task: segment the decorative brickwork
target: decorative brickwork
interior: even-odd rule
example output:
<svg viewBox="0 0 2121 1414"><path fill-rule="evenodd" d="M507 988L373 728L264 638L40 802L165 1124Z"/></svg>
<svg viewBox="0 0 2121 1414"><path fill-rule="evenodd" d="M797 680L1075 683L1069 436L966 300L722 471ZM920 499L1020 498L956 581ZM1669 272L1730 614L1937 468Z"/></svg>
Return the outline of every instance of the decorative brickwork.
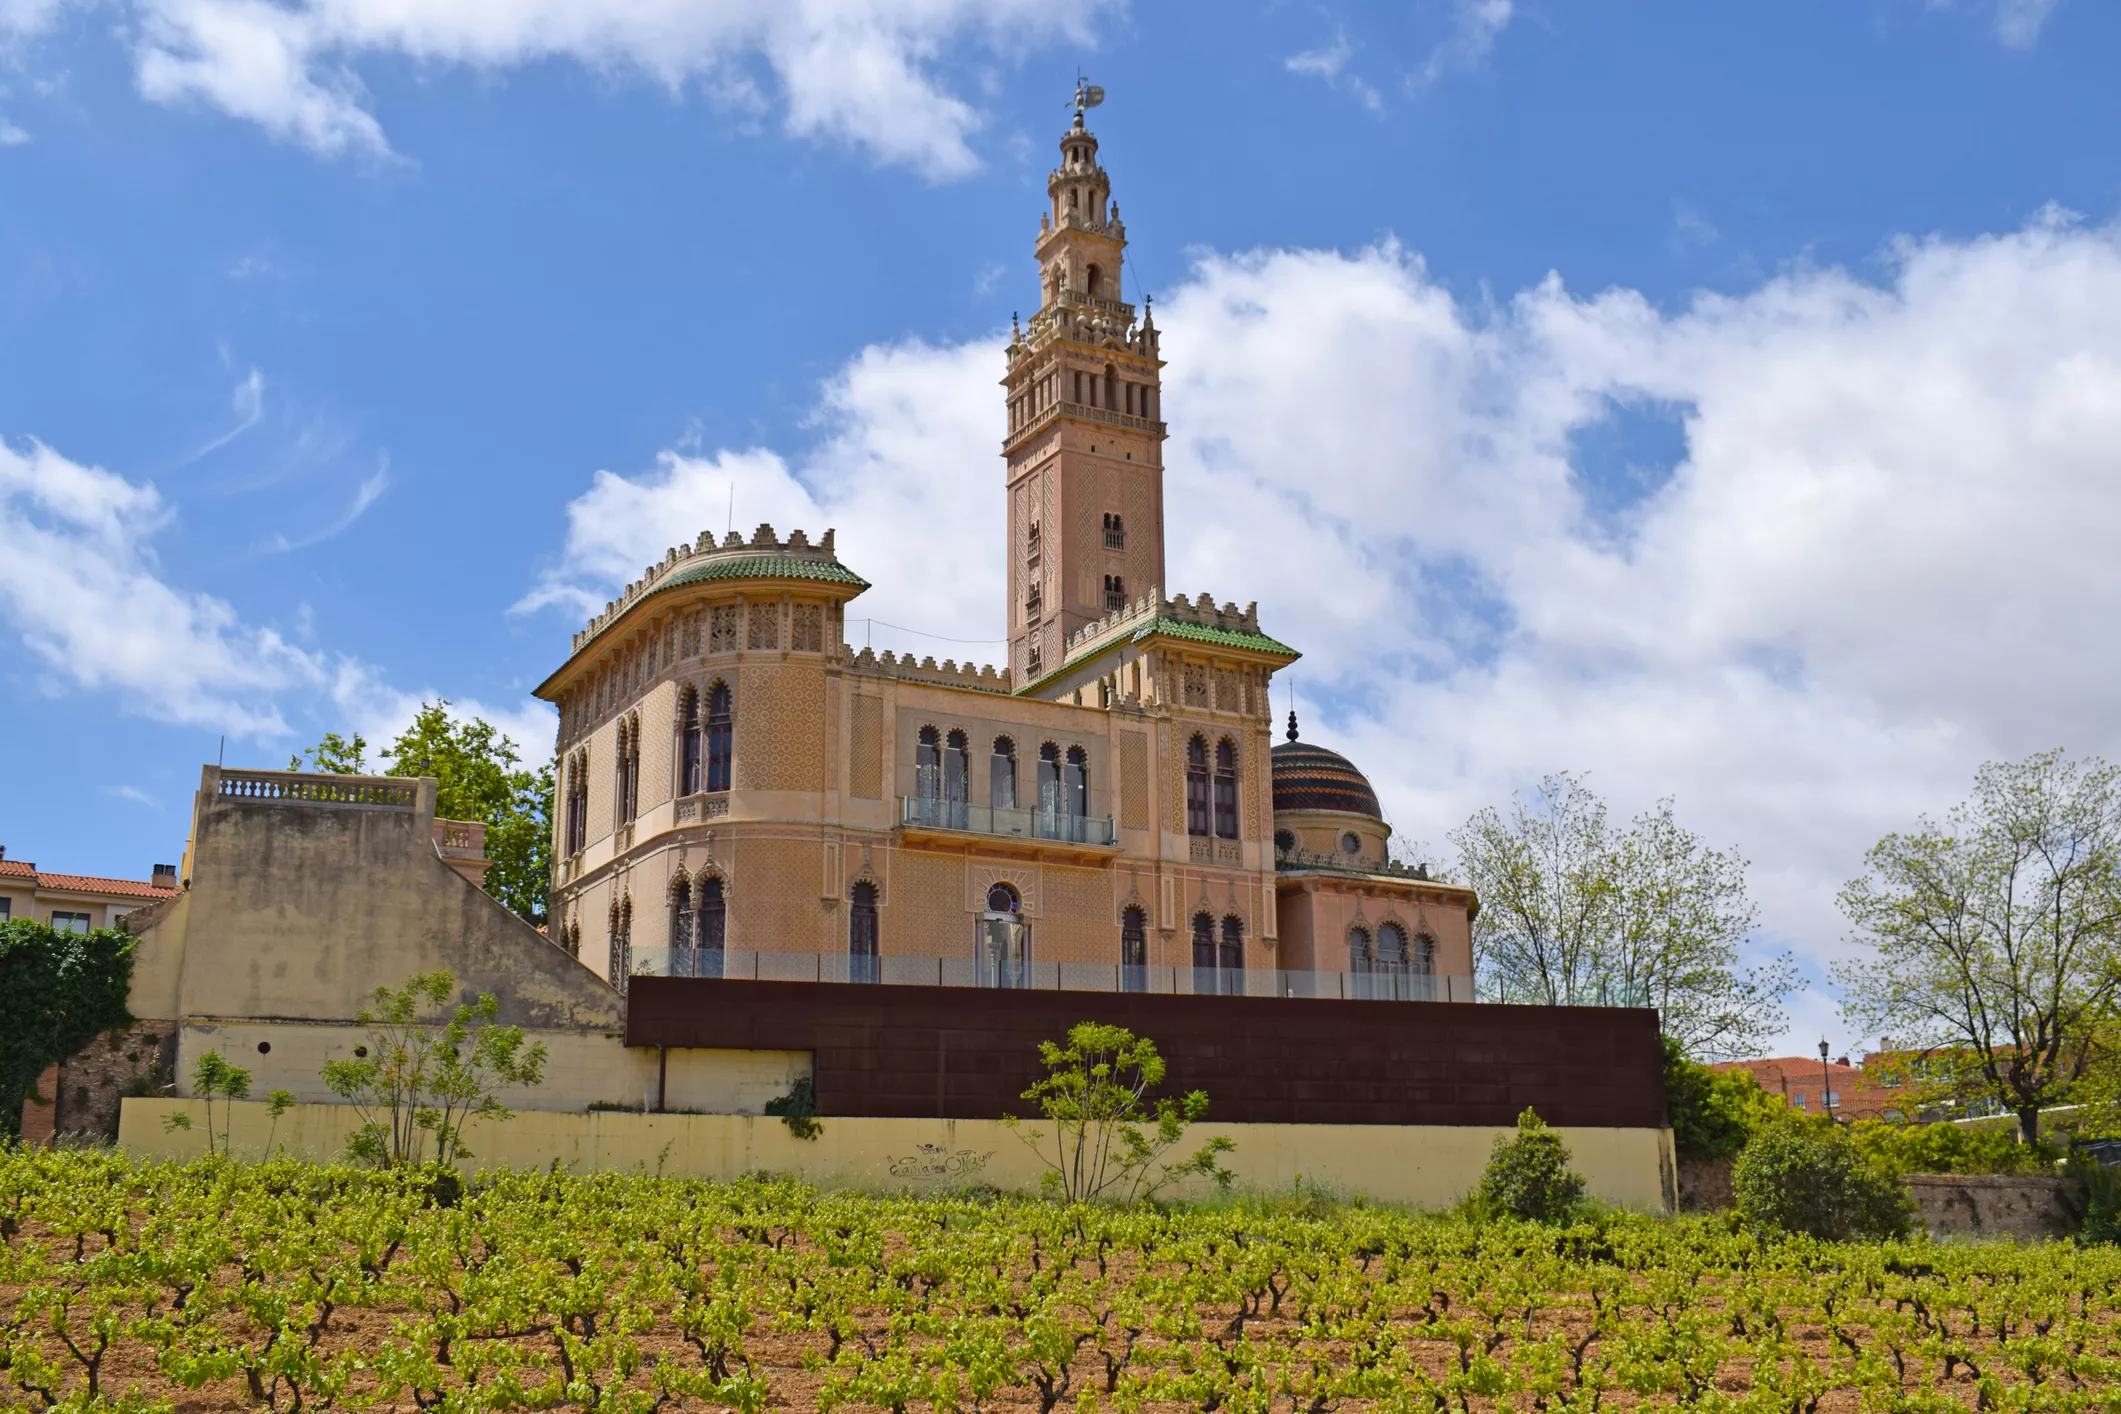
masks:
<svg viewBox="0 0 2121 1414"><path fill-rule="evenodd" d="M962 857L901 848L893 855L887 905L882 912L882 953L923 956L971 957L973 946L972 913L964 906L966 862Z"/></svg>
<svg viewBox="0 0 2121 1414"><path fill-rule="evenodd" d="M1122 732L1119 737L1119 823L1123 828L1139 830L1149 827L1148 795L1149 785L1149 769L1146 734L1139 732Z"/></svg>
<svg viewBox="0 0 2121 1414"><path fill-rule="evenodd" d="M1214 675L1215 710L1235 712L1239 711L1241 706L1237 672L1226 668L1218 668Z"/></svg>
<svg viewBox="0 0 2121 1414"><path fill-rule="evenodd" d="M828 912L819 900L818 884L822 871L822 842L816 839L746 836L736 840L734 850L745 887L730 898L732 945L748 949L781 952L833 951L826 937ZM839 952L845 949L845 939L839 939Z"/></svg>
<svg viewBox="0 0 2121 1414"><path fill-rule="evenodd" d="M1034 957L1041 962L1118 963L1118 927L1110 912L1111 890L1105 871L1048 864L1042 870L1045 908L1034 937Z"/></svg>
<svg viewBox="0 0 2121 1414"><path fill-rule="evenodd" d="M850 751L850 794L860 799L880 799L883 794L883 753L884 719L883 705L880 698L858 694L853 698Z"/></svg>
<svg viewBox="0 0 2121 1414"><path fill-rule="evenodd" d="M739 646L739 608L735 605L717 605L711 609L710 652L715 654L738 651Z"/></svg>
<svg viewBox="0 0 2121 1414"><path fill-rule="evenodd" d="M1182 670L1183 676L1182 700L1186 706L1205 707L1209 706L1208 669L1203 663L1185 663Z"/></svg>
<svg viewBox="0 0 2121 1414"><path fill-rule="evenodd" d="M823 620L823 606L815 604L795 604L792 609L790 649L797 652L822 652L824 647Z"/></svg>
<svg viewBox="0 0 2121 1414"><path fill-rule="evenodd" d="M824 696L824 672L819 664L794 661L783 663L746 663L740 671L741 690L736 718L736 789L820 791L824 785L822 746L816 715Z"/></svg>
<svg viewBox="0 0 2121 1414"><path fill-rule="evenodd" d="M747 635L746 648L750 650L775 650L779 647L780 605L776 603L761 603L755 602L746 606Z"/></svg>

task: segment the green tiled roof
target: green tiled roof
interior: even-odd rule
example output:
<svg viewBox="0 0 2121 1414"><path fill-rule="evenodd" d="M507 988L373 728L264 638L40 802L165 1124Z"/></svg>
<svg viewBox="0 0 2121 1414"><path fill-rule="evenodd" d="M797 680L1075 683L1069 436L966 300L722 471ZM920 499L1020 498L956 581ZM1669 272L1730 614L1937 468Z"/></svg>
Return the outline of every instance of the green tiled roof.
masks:
<svg viewBox="0 0 2121 1414"><path fill-rule="evenodd" d="M1301 656L1297 650L1264 634L1226 629L1161 616L1129 634L1130 641L1138 641L1158 633L1191 640L1263 652Z"/></svg>
<svg viewBox="0 0 2121 1414"><path fill-rule="evenodd" d="M1302 656L1299 651L1264 634L1198 624L1166 616L1159 616L1124 634L1117 634L1068 659L1056 668L1018 690L1017 695L1027 695L1048 681L1062 676L1081 663L1097 656L1122 642L1139 642L1159 634L1220 646L1286 655L1293 659Z"/></svg>
<svg viewBox="0 0 2121 1414"><path fill-rule="evenodd" d="M649 595L687 584L732 579L798 579L850 585L866 589L868 582L837 562L792 555L761 554L754 556L710 559L703 563L675 571L650 589Z"/></svg>

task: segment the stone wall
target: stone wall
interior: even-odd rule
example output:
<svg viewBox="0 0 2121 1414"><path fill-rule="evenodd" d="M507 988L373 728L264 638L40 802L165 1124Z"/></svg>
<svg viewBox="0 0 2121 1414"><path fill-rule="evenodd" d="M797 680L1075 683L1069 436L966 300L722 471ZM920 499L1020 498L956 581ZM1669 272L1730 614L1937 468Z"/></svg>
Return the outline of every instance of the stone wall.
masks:
<svg viewBox="0 0 2121 1414"><path fill-rule="evenodd" d="M1904 1180L1915 1203L1918 1220L1932 1236L2047 1238L2068 1236L2077 1230L2083 1214L2074 1186L2062 1178L2037 1175L1983 1175L1911 1174Z"/></svg>
<svg viewBox="0 0 2121 1414"><path fill-rule="evenodd" d="M1733 1206L1732 1176L1733 1160L1727 1159L1712 1161L1680 1158L1677 1165L1678 1198L1681 1211L1699 1212L1724 1210Z"/></svg>

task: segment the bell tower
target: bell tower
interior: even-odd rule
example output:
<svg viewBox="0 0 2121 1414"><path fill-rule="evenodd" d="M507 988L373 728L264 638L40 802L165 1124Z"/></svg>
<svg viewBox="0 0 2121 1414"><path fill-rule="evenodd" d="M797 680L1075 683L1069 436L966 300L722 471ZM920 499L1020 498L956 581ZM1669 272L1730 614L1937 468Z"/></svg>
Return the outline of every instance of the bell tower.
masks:
<svg viewBox="0 0 2121 1414"><path fill-rule="evenodd" d="M1077 85L1073 124L1060 140L1061 164L1048 178L1049 208L1041 218L1035 250L1040 272L1041 302L1028 324L1017 329L1007 352L1008 429L1003 448L1007 468L1010 662L1018 689L1061 667L1066 636L1164 583L1159 337L1146 306L1141 322L1121 296L1126 233L1083 113L1103 99L1102 89Z"/></svg>

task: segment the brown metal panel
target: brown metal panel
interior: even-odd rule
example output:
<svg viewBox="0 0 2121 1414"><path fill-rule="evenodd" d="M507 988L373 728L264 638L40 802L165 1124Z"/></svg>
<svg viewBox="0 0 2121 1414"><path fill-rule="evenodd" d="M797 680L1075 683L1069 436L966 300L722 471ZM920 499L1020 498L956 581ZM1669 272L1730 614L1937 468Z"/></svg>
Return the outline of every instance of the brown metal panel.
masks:
<svg viewBox="0 0 2121 1414"><path fill-rule="evenodd" d="M1666 1120L1655 1012L1646 1010L995 990L637 977L630 981L626 1039L629 1045L811 1051L820 1108L827 1115L990 1119L1028 1108L1020 1094L1040 1075L1036 1046L1083 1020L1110 1021L1154 1038L1168 1063L1172 1090L1205 1089L1212 1097L1211 1117L1230 1122L1508 1125L1528 1105L1553 1124L1657 1128Z"/></svg>

